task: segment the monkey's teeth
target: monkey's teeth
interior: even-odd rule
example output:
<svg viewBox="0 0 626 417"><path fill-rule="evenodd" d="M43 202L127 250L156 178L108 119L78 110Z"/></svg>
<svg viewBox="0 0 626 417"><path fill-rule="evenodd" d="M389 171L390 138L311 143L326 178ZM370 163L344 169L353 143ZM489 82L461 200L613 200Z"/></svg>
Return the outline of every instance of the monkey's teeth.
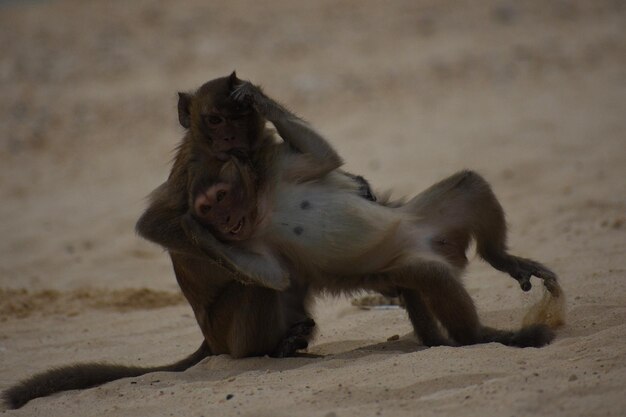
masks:
<svg viewBox="0 0 626 417"><path fill-rule="evenodd" d="M242 218L238 224L230 230L231 235L232 234L236 234L242 229L244 222L245 218Z"/></svg>

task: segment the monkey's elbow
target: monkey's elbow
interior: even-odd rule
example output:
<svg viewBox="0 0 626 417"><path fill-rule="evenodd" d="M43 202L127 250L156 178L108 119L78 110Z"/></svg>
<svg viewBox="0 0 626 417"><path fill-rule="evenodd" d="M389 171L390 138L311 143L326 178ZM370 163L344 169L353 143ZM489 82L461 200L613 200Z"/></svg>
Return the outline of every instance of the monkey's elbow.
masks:
<svg viewBox="0 0 626 417"><path fill-rule="evenodd" d="M329 167L329 170L333 170L338 169L342 166L343 166L345 162L343 160L339 155L335 153L331 153L328 157L327 159Z"/></svg>
<svg viewBox="0 0 626 417"><path fill-rule="evenodd" d="M145 212L137 221L135 225L135 233L141 237L148 240L152 240L151 237L151 231L153 230Z"/></svg>

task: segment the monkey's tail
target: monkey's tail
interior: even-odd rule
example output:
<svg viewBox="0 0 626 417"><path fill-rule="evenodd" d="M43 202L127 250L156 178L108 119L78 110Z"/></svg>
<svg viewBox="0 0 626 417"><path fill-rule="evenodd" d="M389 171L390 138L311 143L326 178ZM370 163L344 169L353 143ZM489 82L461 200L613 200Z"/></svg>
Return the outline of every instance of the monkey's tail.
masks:
<svg viewBox="0 0 626 417"><path fill-rule="evenodd" d="M189 356L175 363L169 365L153 367L131 367L119 365L102 363L89 363L69 365L53 369L37 374L14 385L2 393L2 398L7 406L12 409L20 408L32 399L46 396L63 391L88 388L123 378L140 376L147 373L160 371L181 372L196 364L206 357L211 353L205 340L200 347Z"/></svg>
<svg viewBox="0 0 626 417"><path fill-rule="evenodd" d="M508 346L523 347L541 347L547 345L554 339L555 335L548 325L542 324L534 324L524 327L516 331L500 330L484 326L480 332L480 343L497 342Z"/></svg>
<svg viewBox="0 0 626 417"><path fill-rule="evenodd" d="M480 330L480 338L482 342L498 342L509 346L526 347L540 347L548 344L554 339L555 335L553 330L561 326L565 323L565 298L564 293L558 281L552 281L544 286L543 294L540 300L534 304L524 316L521 329L517 331L511 331L499 330L484 326Z"/></svg>

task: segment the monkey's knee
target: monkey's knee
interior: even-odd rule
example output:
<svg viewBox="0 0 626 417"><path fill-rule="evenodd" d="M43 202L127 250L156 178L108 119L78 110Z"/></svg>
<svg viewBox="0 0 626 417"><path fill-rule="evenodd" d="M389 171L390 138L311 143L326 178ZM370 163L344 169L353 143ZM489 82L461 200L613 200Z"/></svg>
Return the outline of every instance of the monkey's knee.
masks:
<svg viewBox="0 0 626 417"><path fill-rule="evenodd" d="M418 291L411 289L401 289L401 295L404 302L407 313L412 324L416 335L424 345L430 347L448 345L452 345L441 333L437 322L427 305L425 303Z"/></svg>
<svg viewBox="0 0 626 417"><path fill-rule="evenodd" d="M485 188L490 188L488 183L481 175L474 171L470 170L463 170L453 175L451 179L453 180L453 188L466 188L470 189Z"/></svg>

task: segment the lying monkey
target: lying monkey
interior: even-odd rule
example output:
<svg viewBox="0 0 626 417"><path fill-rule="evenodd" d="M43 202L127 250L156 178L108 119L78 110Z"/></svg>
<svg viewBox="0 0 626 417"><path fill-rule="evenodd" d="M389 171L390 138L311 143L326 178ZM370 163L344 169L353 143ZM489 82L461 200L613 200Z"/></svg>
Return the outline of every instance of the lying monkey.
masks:
<svg viewBox="0 0 626 417"><path fill-rule="evenodd" d="M544 346L555 336L545 324L533 324L518 331L501 331L481 325L472 300L460 281L460 275L467 263L465 253L471 237L476 238L478 254L493 266L516 278L524 290L530 289L530 275L540 277L554 297L560 297L561 291L554 273L539 263L507 254L505 243L506 228L502 209L487 183L478 175L469 171L460 172L430 188L407 203L393 207L377 204L357 196L354 183L336 172L343 162L329 143L306 123L263 94L258 87L245 82L233 93L236 99L249 103L263 116L273 123L286 142L268 148L263 155L266 179L259 190L247 186L256 174L252 166L233 157L222 169L218 179L196 195L192 210L183 220L183 226L194 242L212 256L218 255L243 274L262 284L286 289L295 270L313 287L336 292L370 289L382 292L392 292L397 289L402 295L416 333L426 345L460 345L494 342L515 346ZM447 330L448 338L440 332L436 320Z"/></svg>

